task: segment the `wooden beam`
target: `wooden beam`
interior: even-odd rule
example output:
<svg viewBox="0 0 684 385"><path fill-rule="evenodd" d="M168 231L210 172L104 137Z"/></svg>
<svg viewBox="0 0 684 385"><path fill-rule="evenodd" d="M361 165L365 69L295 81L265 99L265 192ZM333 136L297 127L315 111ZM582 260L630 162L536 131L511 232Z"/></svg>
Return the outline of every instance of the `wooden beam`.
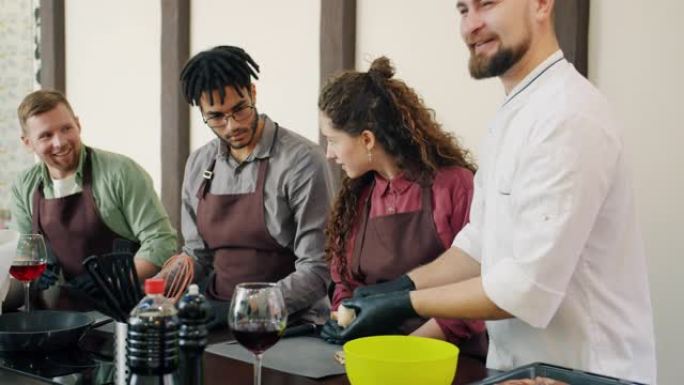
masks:
<svg viewBox="0 0 684 385"><path fill-rule="evenodd" d="M356 24L356 0L321 0L320 39L320 80L322 85L332 75L342 70L355 68Z"/></svg>
<svg viewBox="0 0 684 385"><path fill-rule="evenodd" d="M320 83L322 87L329 77L343 70L354 69L355 65L356 30L356 0L321 0L320 37ZM339 181L341 177L341 168L330 161L331 167L335 181ZM319 132L319 144L326 150L327 144L325 139Z"/></svg>
<svg viewBox="0 0 684 385"><path fill-rule="evenodd" d="M58 90L64 93L66 92L65 59L65 7L64 0L40 0L39 8L40 24L40 39L39 54L41 62L39 81L42 88L49 88Z"/></svg>
<svg viewBox="0 0 684 385"><path fill-rule="evenodd" d="M161 164L162 168L161 181L161 199L170 217L172 223L180 235L180 220L181 194L185 163L190 151L190 132L189 107L182 95L179 78L182 69L189 57L190 49L190 0L161 0L162 15L161 36Z"/></svg>
<svg viewBox="0 0 684 385"><path fill-rule="evenodd" d="M577 70L586 77L588 68L588 39L589 17L589 0L560 0L555 2L555 27L559 42L562 49L567 60L574 64Z"/></svg>

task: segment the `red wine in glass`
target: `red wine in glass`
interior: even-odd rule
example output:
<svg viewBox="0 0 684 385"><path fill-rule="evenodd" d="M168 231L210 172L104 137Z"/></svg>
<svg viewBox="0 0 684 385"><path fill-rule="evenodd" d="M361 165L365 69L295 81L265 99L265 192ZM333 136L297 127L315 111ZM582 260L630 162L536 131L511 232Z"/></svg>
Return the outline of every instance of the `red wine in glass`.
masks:
<svg viewBox="0 0 684 385"><path fill-rule="evenodd" d="M41 276L45 270L47 265L45 262L23 261L14 261L10 268L10 274L16 279L23 282L35 280Z"/></svg>
<svg viewBox="0 0 684 385"><path fill-rule="evenodd" d="M10 270L11 275L22 282L24 287L24 311L30 311L30 283L39 277L46 270L47 254L45 243L41 234L20 234L15 253L15 258L12 263Z"/></svg>
<svg viewBox="0 0 684 385"><path fill-rule="evenodd" d="M276 343L280 339L282 332L277 324L273 325L253 324L248 323L246 324L237 324L233 330L233 334L235 338L241 345L255 354L260 354L264 352Z"/></svg>
<svg viewBox="0 0 684 385"><path fill-rule="evenodd" d="M282 294L277 284L264 282L238 283L233 295L228 315L228 322L234 336L241 345L252 352L254 356L254 385L261 385L261 372L262 356L265 351L277 343L281 336L287 323L287 311Z"/></svg>

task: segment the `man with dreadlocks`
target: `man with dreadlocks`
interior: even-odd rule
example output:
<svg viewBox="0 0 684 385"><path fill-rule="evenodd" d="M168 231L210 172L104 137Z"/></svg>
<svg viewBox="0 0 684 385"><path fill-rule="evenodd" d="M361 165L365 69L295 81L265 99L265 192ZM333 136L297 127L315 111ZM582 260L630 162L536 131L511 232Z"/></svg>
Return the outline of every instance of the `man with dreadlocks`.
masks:
<svg viewBox="0 0 684 385"><path fill-rule="evenodd" d="M191 154L186 165L182 196L182 231L185 241L184 252L198 259L201 264L212 261L212 270L206 280L206 294L213 300L219 321L225 321L225 311L236 284L248 281L277 282L282 291L289 312L317 322L323 322L329 308L326 293L329 280L329 272L324 257L324 229L332 191L331 176L323 153L316 144L280 126L264 114L258 114L256 104L256 88L251 78L258 79L259 66L243 49L232 46L219 46L199 53L190 59L181 73L182 89L189 104L199 106L204 121L217 137Z"/></svg>

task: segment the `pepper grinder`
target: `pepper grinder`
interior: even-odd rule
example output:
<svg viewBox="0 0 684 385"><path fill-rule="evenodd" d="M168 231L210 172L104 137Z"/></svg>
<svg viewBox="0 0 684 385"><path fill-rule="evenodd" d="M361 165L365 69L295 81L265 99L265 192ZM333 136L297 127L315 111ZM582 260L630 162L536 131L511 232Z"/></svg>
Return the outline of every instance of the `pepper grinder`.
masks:
<svg viewBox="0 0 684 385"><path fill-rule="evenodd" d="M185 385L203 385L204 383L202 355L207 344L207 338L208 334L207 323L209 317L211 313L211 307L205 296L199 293L199 287L195 284L191 284L187 293L180 300L177 305L179 321L180 321L179 337L180 355L180 373L181 383Z"/></svg>

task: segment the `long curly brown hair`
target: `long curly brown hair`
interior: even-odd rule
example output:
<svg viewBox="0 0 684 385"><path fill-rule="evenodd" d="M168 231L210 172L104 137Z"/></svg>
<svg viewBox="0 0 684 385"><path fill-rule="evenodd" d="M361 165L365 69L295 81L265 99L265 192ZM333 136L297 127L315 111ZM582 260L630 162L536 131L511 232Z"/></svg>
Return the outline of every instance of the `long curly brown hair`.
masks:
<svg viewBox="0 0 684 385"><path fill-rule="evenodd" d="M330 118L335 129L343 131L352 136L358 136L365 130L371 131L380 145L395 161L406 177L424 185L429 185L439 168L453 166L460 166L475 172L476 168L469 151L460 147L452 135L444 131L434 117L434 111L427 108L414 90L401 80L393 78L395 71L388 58L383 56L374 60L368 72L348 71L330 79L321 91L318 103L319 109ZM347 272L347 263L345 249L346 239L357 219L358 200L362 190L374 180L373 172L369 172L355 179L344 176L341 189L337 196L326 230L326 255L329 261L335 259L338 263L338 272L344 283L351 278Z"/></svg>

